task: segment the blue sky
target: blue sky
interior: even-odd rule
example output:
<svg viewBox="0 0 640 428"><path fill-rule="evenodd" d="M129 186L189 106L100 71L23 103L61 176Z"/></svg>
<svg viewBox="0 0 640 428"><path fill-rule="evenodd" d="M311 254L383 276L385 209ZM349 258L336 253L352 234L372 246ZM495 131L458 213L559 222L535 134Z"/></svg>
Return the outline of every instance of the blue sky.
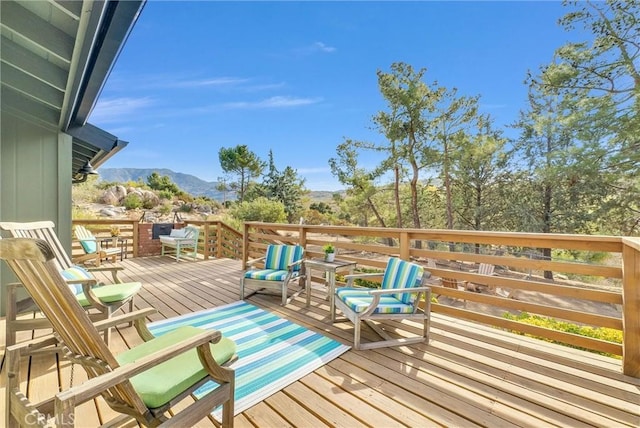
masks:
<svg viewBox="0 0 640 428"><path fill-rule="evenodd" d="M386 106L377 86L376 70L389 71L392 62L406 62L416 69L427 68L425 81L458 88L458 95L481 95L481 111L492 115L498 128L513 122L526 103L527 89L523 83L527 70L536 70L551 60L555 49L576 36L563 30L556 21L569 10L556 1L523 2L277 2L149 1L145 6L110 75L89 121L131 144L102 166L106 168L166 168L212 181L223 175L218 160L218 149L244 144L266 162L270 148L273 152L276 165L280 170L289 165L296 169L310 190L336 190L342 187L330 173L328 162L343 139L383 141L383 137L373 129L372 117ZM372 166L379 160L373 153L361 159L364 166Z"/></svg>

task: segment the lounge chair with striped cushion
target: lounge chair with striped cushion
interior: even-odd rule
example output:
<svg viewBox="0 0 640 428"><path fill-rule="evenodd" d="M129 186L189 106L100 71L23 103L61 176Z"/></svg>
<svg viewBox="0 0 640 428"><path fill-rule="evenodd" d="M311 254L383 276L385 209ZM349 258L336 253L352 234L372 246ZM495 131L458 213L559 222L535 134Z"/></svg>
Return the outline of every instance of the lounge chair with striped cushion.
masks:
<svg viewBox="0 0 640 428"><path fill-rule="evenodd" d="M335 305L332 315L332 322L336 322L336 309L340 310L354 325L354 349L368 349L389 346L395 346L421 342L428 342L428 337L430 325L430 311L431 289L425 285L426 280L430 275L422 266L395 258L390 258L384 273L374 273L346 275L347 286L335 289ZM423 332L421 336L404 338L393 338L379 326L371 321L386 320L394 320L417 319L422 323ZM369 278L382 275L381 289L361 288L352 286L354 279L365 277ZM383 340L361 344L361 321L367 323ZM420 309L421 298L424 293L424 306Z"/></svg>
<svg viewBox="0 0 640 428"><path fill-rule="evenodd" d="M244 272L240 286L240 299L244 299L257 292L263 290L275 289L281 293L283 306L288 303L304 289L301 289L292 296L288 298L288 284L295 279L301 279L300 271L302 263L304 251L303 247L296 245L276 245L272 244L267 247L266 256L248 262L250 268ZM250 294L245 297L245 287L257 288ZM255 265L264 262L263 269L256 269Z"/></svg>

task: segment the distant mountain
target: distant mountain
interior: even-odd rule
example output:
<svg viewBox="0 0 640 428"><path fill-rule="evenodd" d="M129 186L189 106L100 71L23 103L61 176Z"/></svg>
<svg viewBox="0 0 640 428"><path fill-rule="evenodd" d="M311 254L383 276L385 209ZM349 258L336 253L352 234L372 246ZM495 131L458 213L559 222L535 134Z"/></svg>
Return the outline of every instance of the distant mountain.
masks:
<svg viewBox="0 0 640 428"><path fill-rule="evenodd" d="M114 182L141 181L146 183L149 176L154 172L161 176L167 176L182 190L194 196L206 196L222 202L224 194L216 189L218 182L208 182L189 174L180 173L167 169L148 169L126 168L99 168L98 172L100 176L100 181ZM228 193L227 198L234 196Z"/></svg>
<svg viewBox="0 0 640 428"><path fill-rule="evenodd" d="M222 202L224 198L224 194L216 189L218 182L208 182L189 174L180 173L167 169L149 169L127 168L98 168L99 181L114 182L141 181L146 183L149 176L154 172L162 176L167 176L182 190L194 196L206 196ZM336 192L318 191L310 191L310 200L328 202L332 200L332 195ZM229 191L226 196L228 200L235 198L235 194Z"/></svg>

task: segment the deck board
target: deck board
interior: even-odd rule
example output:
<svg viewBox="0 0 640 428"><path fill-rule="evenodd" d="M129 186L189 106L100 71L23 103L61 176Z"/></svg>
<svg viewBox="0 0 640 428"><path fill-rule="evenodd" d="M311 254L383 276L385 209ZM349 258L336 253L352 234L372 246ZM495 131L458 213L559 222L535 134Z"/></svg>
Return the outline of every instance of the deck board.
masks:
<svg viewBox="0 0 640 428"><path fill-rule="evenodd" d="M640 380L621 374L620 361L510 333L471 322L436 314L433 318L430 343L363 351L351 350L237 416L235 422L237 427L287 426L371 426L532 427L561 426L640 427ZM121 263L125 268L120 277L127 281L141 281L143 285L135 304L137 309L153 307L159 312L148 317L150 321L165 319L237 301L242 266L239 261L226 259L176 262L168 257L129 258ZM347 344L351 343L354 327L348 322L332 324L324 289L318 284L313 287L311 307L305 308L303 295L285 307L279 306L279 296L256 294L247 300L253 304L315 331ZM60 388L68 388L70 380L70 363L46 356L35 356L21 365L24 374L22 387L34 398L49 398ZM83 426L94 426L106 422L116 414L99 398L80 407L77 412ZM111 348L117 353L140 342L134 329L122 326L112 333ZM392 334L403 335L419 333L420 325L412 322L393 322L385 325ZM0 410L5 411L4 388L6 382L3 351L0 397ZM76 367L73 383L83 382L87 375ZM365 340L374 336L366 326L361 334ZM0 320L0 339L4 345L4 323ZM204 419L197 426L215 426L209 419ZM110 279L100 274L106 283Z"/></svg>

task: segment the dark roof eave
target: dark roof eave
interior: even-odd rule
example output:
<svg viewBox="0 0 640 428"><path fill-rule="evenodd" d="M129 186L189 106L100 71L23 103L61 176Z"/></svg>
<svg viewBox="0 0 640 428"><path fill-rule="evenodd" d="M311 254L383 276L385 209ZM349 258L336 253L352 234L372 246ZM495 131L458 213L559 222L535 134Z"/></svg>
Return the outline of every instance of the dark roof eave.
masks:
<svg viewBox="0 0 640 428"><path fill-rule="evenodd" d="M115 136L91 124L87 124L83 126L75 126L69 129L67 133L72 136L73 141L72 148L72 171L77 172L86 162L90 162L95 169L104 163L110 158L128 145L128 141L120 140Z"/></svg>
<svg viewBox="0 0 640 428"><path fill-rule="evenodd" d="M95 32L95 37L87 53L88 57L80 79L74 86L77 93L73 105L64 121L62 129L65 130L73 126L81 126L85 124L95 104L111 70L144 5L147 0L115 1L111 0L106 2L103 14L103 18Z"/></svg>

